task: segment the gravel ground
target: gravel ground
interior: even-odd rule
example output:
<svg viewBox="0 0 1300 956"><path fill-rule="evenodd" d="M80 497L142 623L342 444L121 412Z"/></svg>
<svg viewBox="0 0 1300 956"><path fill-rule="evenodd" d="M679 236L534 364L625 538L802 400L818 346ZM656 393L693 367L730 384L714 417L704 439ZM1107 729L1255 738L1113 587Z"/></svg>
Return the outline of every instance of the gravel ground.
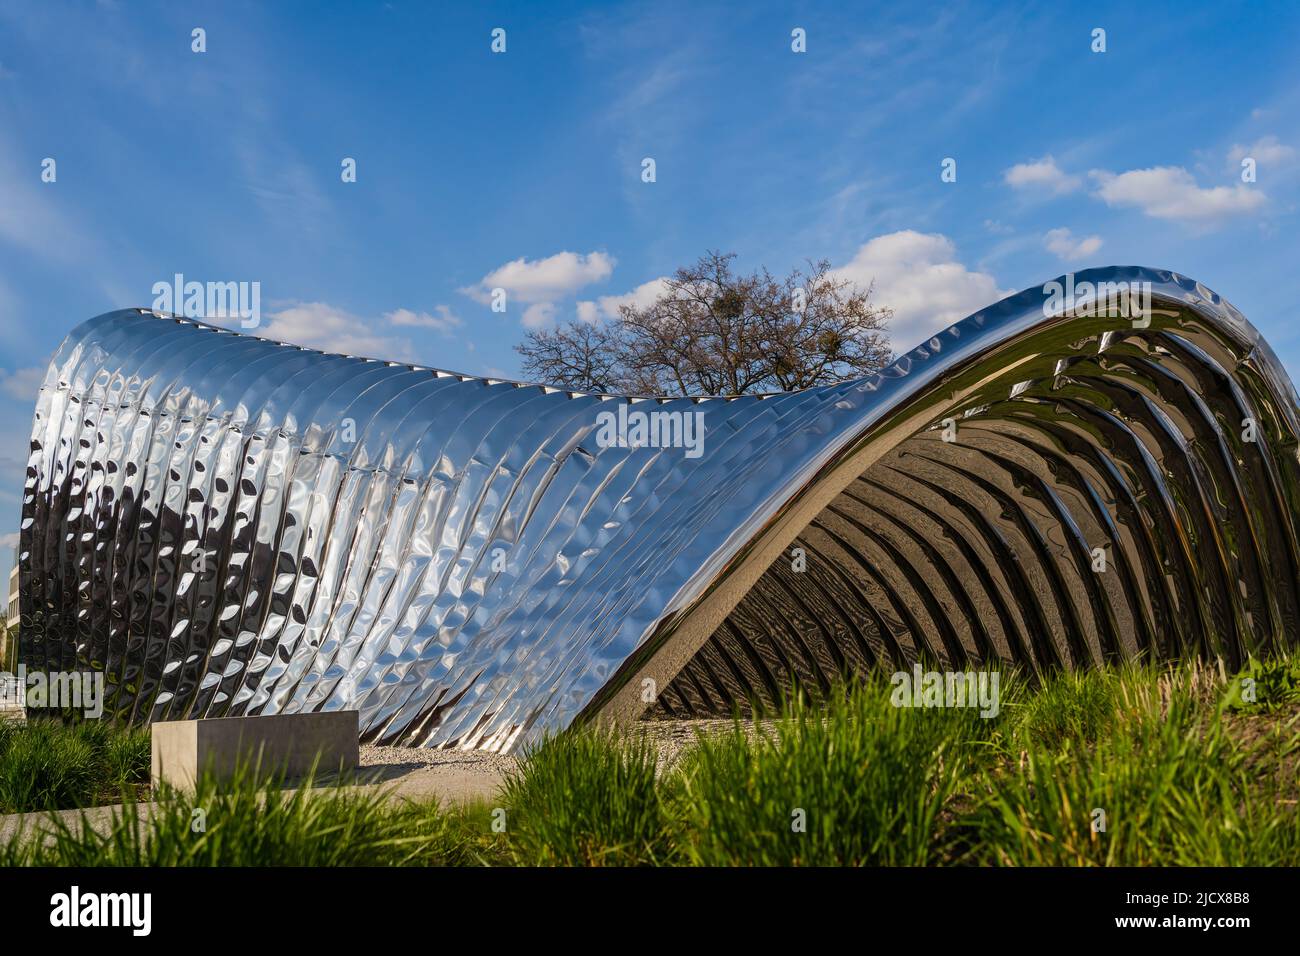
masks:
<svg viewBox="0 0 1300 956"><path fill-rule="evenodd" d="M474 751L443 750L369 745L361 745L360 750L360 762L363 767L401 767L413 769L420 767L455 767L471 770L503 774L517 767L517 759L513 756Z"/></svg>
<svg viewBox="0 0 1300 956"><path fill-rule="evenodd" d="M507 774L517 766L516 757L482 752L362 745L360 749L360 779L386 787L396 796L414 799L436 798L441 801L491 800L504 782Z"/></svg>

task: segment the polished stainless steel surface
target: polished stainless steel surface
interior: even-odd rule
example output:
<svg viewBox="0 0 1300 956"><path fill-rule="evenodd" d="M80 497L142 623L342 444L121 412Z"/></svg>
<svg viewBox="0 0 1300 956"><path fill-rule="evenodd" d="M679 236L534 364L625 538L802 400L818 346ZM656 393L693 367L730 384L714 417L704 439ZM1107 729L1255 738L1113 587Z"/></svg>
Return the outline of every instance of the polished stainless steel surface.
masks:
<svg viewBox="0 0 1300 956"><path fill-rule="evenodd" d="M1030 668L1087 665L1138 654L1242 656L1296 641L1300 601L1296 392L1272 352L1237 310L1205 287L1170 272L1124 267L1077 274L1076 282L1150 282L1149 326L1115 314L1048 314L1042 287L1019 293L952 326L872 378L783 395L668 401L584 395L282 345L183 319L132 309L101 315L72 331L52 360L36 406L21 532L21 657L30 669L104 671L112 713L134 721L357 708L365 738L416 745L507 749L578 720L716 712L778 697L792 680L823 687L837 674L925 660L952 667L1014 661ZM598 441L599 414L619 407L704 413L703 454Z"/></svg>

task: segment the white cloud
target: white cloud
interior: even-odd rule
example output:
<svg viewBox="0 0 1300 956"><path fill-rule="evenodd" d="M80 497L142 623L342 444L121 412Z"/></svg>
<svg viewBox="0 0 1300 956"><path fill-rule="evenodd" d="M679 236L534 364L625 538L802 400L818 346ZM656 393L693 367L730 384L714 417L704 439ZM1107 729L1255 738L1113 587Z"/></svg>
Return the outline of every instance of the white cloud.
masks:
<svg viewBox="0 0 1300 956"><path fill-rule="evenodd" d="M1116 174L1103 170L1094 170L1090 174L1098 184L1096 195L1112 207L1134 207L1155 218L1209 225L1237 216L1254 212L1266 205L1268 199L1260 190L1238 183L1233 186L1199 187L1190 173L1182 167L1153 167Z"/></svg>
<svg viewBox="0 0 1300 956"><path fill-rule="evenodd" d="M411 346L407 340L384 335L375 330L375 323L323 302L294 303L279 311L272 312L258 328L246 331L265 338L332 352L368 357L409 361L412 353Z"/></svg>
<svg viewBox="0 0 1300 956"><path fill-rule="evenodd" d="M1100 236L1074 237L1070 229L1062 227L1050 230L1044 237L1044 243L1047 249L1062 260L1072 260L1085 259L1096 254L1104 243Z"/></svg>
<svg viewBox="0 0 1300 956"><path fill-rule="evenodd" d="M384 319L394 326L402 326L428 328L447 334L463 325L462 320L452 312L448 306L440 304L434 307L433 314L401 308L384 314Z"/></svg>
<svg viewBox="0 0 1300 956"><path fill-rule="evenodd" d="M1040 159L1014 165L1004 172L1004 182L1013 188L1045 190L1058 195L1074 191L1082 185L1081 177L1067 174L1058 166L1054 158L1049 155Z"/></svg>
<svg viewBox="0 0 1300 956"><path fill-rule="evenodd" d="M526 328L535 329L549 324L552 320L557 307L551 302L539 302L528 306L523 312L522 323Z"/></svg>
<svg viewBox="0 0 1300 956"><path fill-rule="evenodd" d="M850 263L833 271L836 276L851 280L864 289L874 282L873 302L895 310L890 326L891 339L896 352L907 350L957 321L1010 294L1012 290L1000 290L992 275L969 270L957 260L955 246L942 234L925 234L907 230L876 237L861 246Z"/></svg>
<svg viewBox="0 0 1300 956"><path fill-rule="evenodd" d="M475 285L460 289L462 293L483 304L491 304L491 289L500 287L506 290L510 299L528 303L551 303L568 296L585 286L608 278L617 261L605 253L593 252L585 255L564 251L543 259L530 261L522 257L507 263L489 273Z"/></svg>
<svg viewBox="0 0 1300 956"><path fill-rule="evenodd" d="M10 371L0 368L0 391L22 402L34 403L40 387L44 379L46 371L45 367L29 367Z"/></svg>
<svg viewBox="0 0 1300 956"><path fill-rule="evenodd" d="M641 284L631 291L621 295L603 296L594 301L581 301L577 303L578 318L593 324L601 318L614 319L620 315L620 306L627 305L640 309L648 307L667 291L666 278L660 277Z"/></svg>
<svg viewBox="0 0 1300 956"><path fill-rule="evenodd" d="M1276 136L1268 135L1249 145L1235 144L1227 153L1227 166L1235 174L1240 172L1242 159L1253 158L1259 168L1285 168L1296 158L1296 149L1279 142Z"/></svg>

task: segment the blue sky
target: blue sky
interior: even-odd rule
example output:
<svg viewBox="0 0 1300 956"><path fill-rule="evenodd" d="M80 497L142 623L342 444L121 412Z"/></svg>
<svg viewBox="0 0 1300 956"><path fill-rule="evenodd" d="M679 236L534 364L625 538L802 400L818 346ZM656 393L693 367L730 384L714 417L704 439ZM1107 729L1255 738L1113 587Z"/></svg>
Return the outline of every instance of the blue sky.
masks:
<svg viewBox="0 0 1300 956"><path fill-rule="evenodd" d="M1069 271L1112 263L1174 268L1225 294L1262 330L1293 374L1300 370L1300 331L1295 320L1300 109L1300 11L1293 4L1222 4L1201 12L1183 4L864 4L850 14L843 4L356 4L0 3L0 540L13 545L34 393L49 355L72 326L106 310L153 302L152 286L181 272L188 280L260 282L264 334L321 347L503 377L519 375L513 346L529 325L608 314L708 248L737 253L739 265L780 271L822 257L895 309L896 350L1006 294ZM508 311L494 314L484 300L490 287L508 289ZM357 182L341 181L342 158L357 160ZM1257 182L1241 182L1243 157L1256 159ZM506 30L506 52L491 52L491 30ZM41 182L43 159L56 159L57 181ZM944 158L956 159L956 182L940 181ZM806 30L806 53L792 52L792 29ZM194 28L206 30L206 53L191 51ZM642 182L643 158L655 159L656 182ZM1106 52L1092 52L1094 28L1106 30Z"/></svg>

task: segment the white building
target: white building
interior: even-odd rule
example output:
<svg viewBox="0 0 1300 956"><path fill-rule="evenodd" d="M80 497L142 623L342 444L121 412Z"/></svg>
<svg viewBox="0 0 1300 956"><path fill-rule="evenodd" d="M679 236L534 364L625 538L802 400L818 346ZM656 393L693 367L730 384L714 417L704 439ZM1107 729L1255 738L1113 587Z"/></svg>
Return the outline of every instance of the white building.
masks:
<svg viewBox="0 0 1300 956"><path fill-rule="evenodd" d="M0 642L0 667L9 668L16 666L16 662L8 659L10 653L16 646L17 633L19 622L19 589L18 550L15 546L12 556L12 561L8 583L6 617L6 638Z"/></svg>
<svg viewBox="0 0 1300 956"><path fill-rule="evenodd" d="M12 556L12 565L9 573L6 624L8 628L16 628L19 621L19 585L18 552L16 546Z"/></svg>

